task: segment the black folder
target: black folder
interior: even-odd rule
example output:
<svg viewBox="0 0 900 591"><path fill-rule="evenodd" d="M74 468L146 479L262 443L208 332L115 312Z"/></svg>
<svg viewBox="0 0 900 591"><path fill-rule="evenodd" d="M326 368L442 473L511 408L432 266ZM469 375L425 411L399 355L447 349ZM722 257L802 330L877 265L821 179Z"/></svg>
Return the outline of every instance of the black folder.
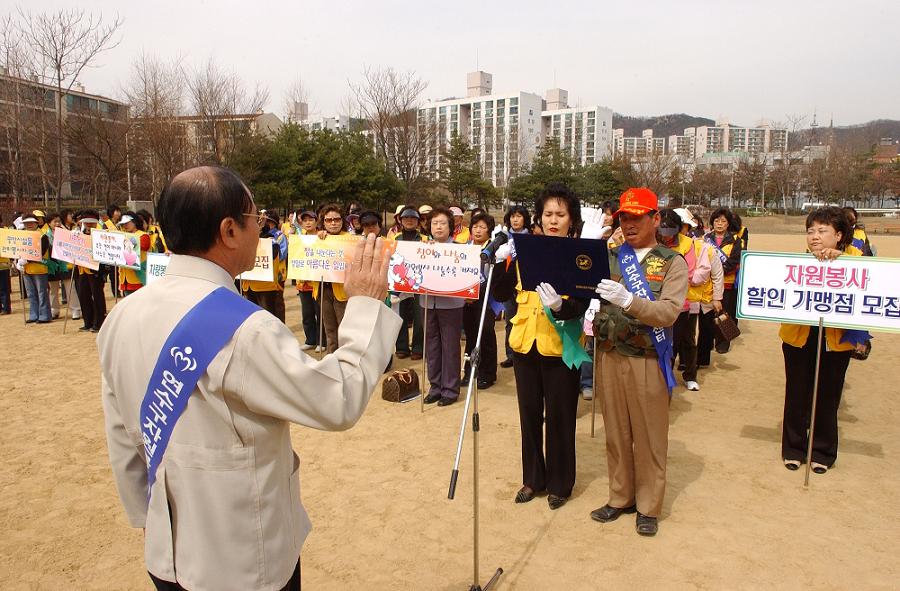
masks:
<svg viewBox="0 0 900 591"><path fill-rule="evenodd" d="M607 243L606 239L578 239L526 234L512 234L523 289L534 290L539 283L546 282L553 286L557 293L582 298L593 298L598 297L594 290L599 282L610 277Z"/></svg>

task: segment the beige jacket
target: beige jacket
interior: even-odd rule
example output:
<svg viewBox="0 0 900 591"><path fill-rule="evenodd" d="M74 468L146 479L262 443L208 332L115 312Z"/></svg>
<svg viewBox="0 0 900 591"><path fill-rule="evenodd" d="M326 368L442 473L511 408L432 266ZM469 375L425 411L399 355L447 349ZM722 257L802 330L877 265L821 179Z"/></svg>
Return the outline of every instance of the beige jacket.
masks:
<svg viewBox="0 0 900 591"><path fill-rule="evenodd" d="M148 570L161 579L175 581L192 591L277 590L285 585L296 567L302 544L312 527L300 499L298 456L292 451L288 426L291 422L323 430L346 430L360 418L391 354L402 321L381 302L367 297L351 297L339 333L339 349L319 362L303 353L293 333L273 315L261 310L250 316L215 358L193 392L186 409L177 424L157 474L148 508L146 467L139 423L140 404L162 345L179 320L208 293L221 286L234 290L234 281L222 267L201 258L173 255L165 277L120 301L105 322L98 339L102 371L102 394L110 459L117 487L131 526L146 528L145 557Z"/></svg>

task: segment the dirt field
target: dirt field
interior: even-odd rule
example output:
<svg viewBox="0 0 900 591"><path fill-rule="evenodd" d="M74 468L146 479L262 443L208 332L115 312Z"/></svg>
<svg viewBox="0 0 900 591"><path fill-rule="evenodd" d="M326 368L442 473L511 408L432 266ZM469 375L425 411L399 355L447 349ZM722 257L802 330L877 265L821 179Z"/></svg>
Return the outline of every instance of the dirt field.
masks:
<svg viewBox="0 0 900 591"><path fill-rule="evenodd" d="M900 589L900 536L896 501L900 496L900 399L897 395L899 335L878 334L870 360L851 363L840 416L841 440L838 463L825 476L812 475L809 491L802 488L803 473L785 471L779 457L784 375L776 324L743 321L743 335L729 354L714 357L714 366L700 375L701 392L676 391L672 403L667 497L657 538L637 537L632 515L605 526L590 520L589 513L607 500L607 479L601 416L591 438L591 404L581 401L577 431L578 475L573 499L553 513L543 498L522 506L511 502L521 480L518 423L512 369L501 369L498 383L481 395L481 583L499 566L504 568L497 590L578 589ZM141 532L127 527L112 481L105 450L95 335L72 332L62 336L62 323L23 326L20 302L14 301L14 315L0 317L3 356L0 379L0 590L151 590L144 568ZM472 435L467 436L456 501L446 499L463 404L420 412L418 401L400 406L381 401L378 390L361 422L349 432L335 434L295 428L292 439L302 461L304 502L315 525L302 554L304 589L386 589L465 590L472 581ZM802 236L751 234L751 247L766 250L801 250ZM878 237L880 254L900 258L900 237ZM299 334L300 322L297 298L289 291L288 322Z"/></svg>

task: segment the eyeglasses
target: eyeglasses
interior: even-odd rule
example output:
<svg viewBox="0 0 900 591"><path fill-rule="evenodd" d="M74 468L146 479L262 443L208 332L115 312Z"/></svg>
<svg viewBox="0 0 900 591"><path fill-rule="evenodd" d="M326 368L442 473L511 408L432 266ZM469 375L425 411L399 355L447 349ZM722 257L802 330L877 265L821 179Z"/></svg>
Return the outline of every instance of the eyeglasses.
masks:
<svg viewBox="0 0 900 591"><path fill-rule="evenodd" d="M322 219L325 221L323 222L328 223L336 223L341 222L343 221L341 217L327 217Z"/></svg>
<svg viewBox="0 0 900 591"><path fill-rule="evenodd" d="M257 223L259 228L261 228L264 226L267 219L266 213L264 211L260 211L256 214L246 213L242 213L243 216L252 217L256 218Z"/></svg>

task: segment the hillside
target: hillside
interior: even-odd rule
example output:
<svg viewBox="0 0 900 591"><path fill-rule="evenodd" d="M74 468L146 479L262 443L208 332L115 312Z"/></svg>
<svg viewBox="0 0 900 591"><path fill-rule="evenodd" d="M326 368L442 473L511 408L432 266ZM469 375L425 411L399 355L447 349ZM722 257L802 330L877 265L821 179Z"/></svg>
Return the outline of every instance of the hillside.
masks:
<svg viewBox="0 0 900 591"><path fill-rule="evenodd" d="M880 119L857 125L834 127L821 126L814 130L807 128L794 133L789 140L792 148L804 145L815 145L829 143L829 138L833 135L835 144L841 148L856 153L867 152L882 138L892 138L896 141L900 139L900 120L894 120Z"/></svg>
<svg viewBox="0 0 900 591"><path fill-rule="evenodd" d="M715 121L711 119L689 115L683 113L644 117L626 116L614 112L612 125L614 129L623 128L625 137L633 137L640 136L644 129L653 129L654 137L667 137L671 135L681 135L686 127L708 126L715 125Z"/></svg>

